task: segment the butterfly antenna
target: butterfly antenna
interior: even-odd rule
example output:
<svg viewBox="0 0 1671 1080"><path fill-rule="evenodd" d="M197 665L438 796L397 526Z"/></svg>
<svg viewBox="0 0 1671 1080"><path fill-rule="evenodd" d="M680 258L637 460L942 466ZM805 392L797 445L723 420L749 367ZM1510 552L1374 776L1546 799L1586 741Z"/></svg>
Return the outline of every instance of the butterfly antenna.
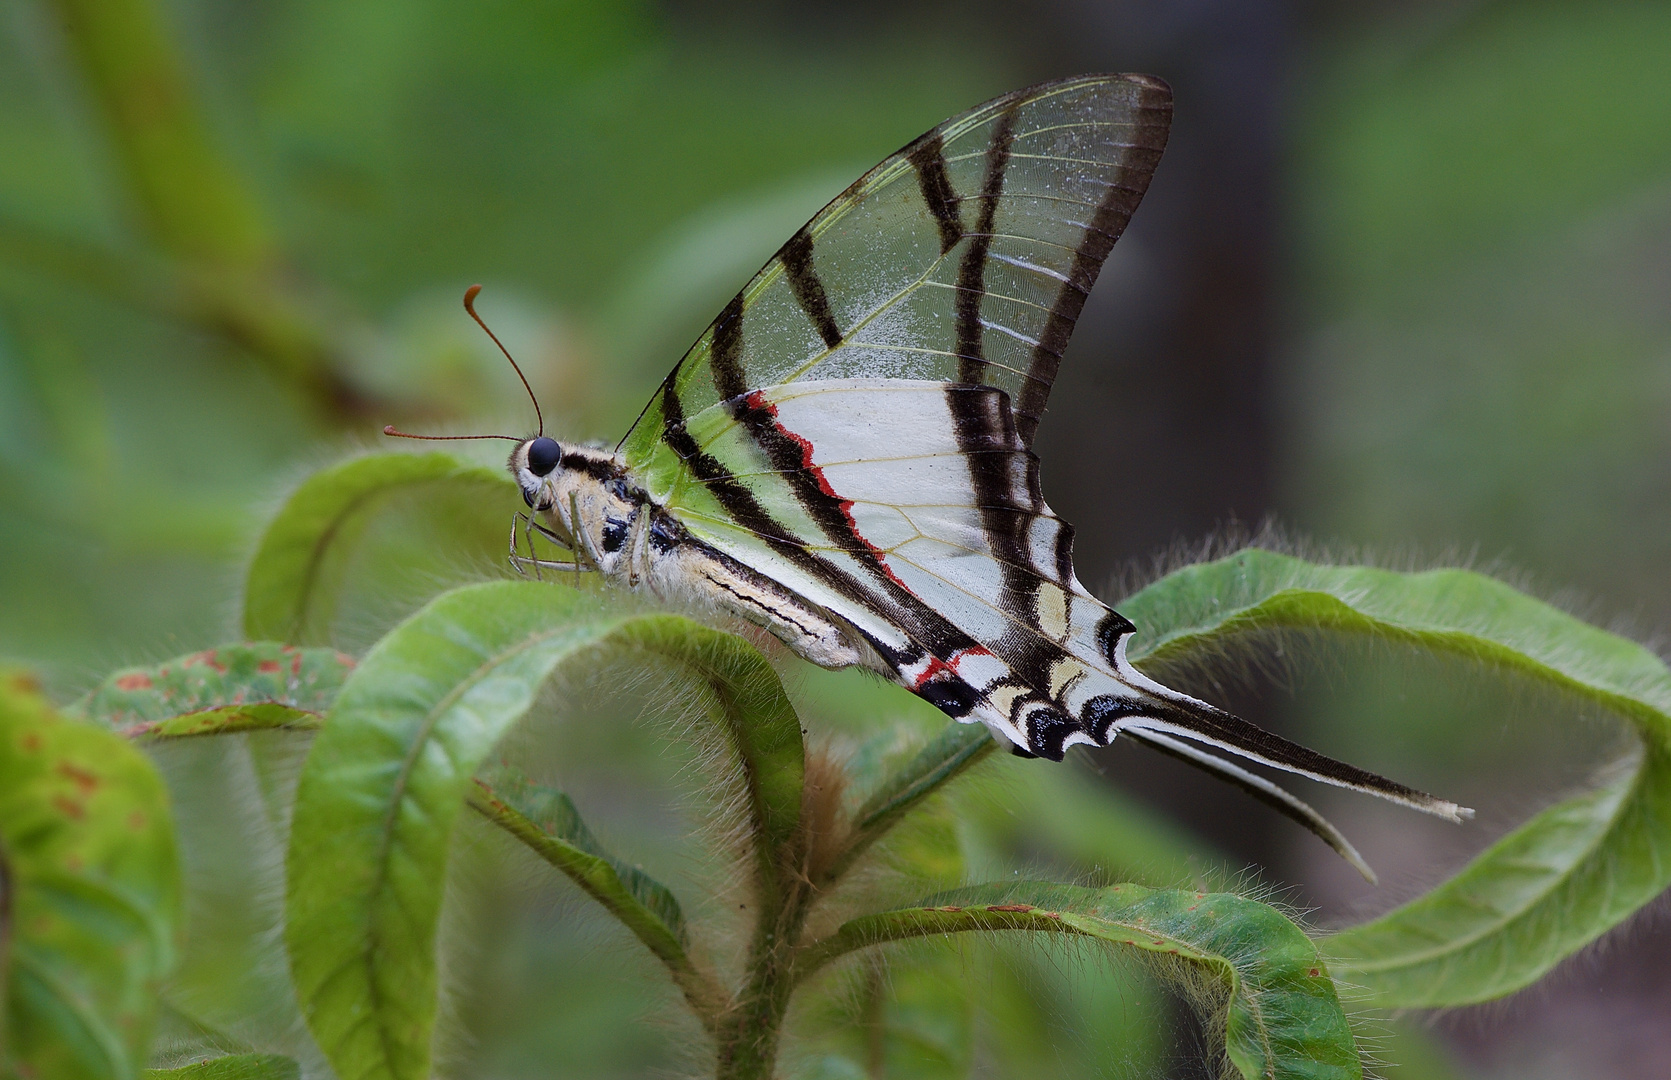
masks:
<svg viewBox="0 0 1671 1080"><path fill-rule="evenodd" d="M523 371L506 348L475 310L473 304L476 297L482 289L482 284L473 284L466 290L463 300L464 307L469 314L489 336L519 376L535 409L538 423L538 434L543 437L543 417L539 403Z"/></svg>
<svg viewBox="0 0 1671 1080"><path fill-rule="evenodd" d="M437 441L471 440L482 439L499 439L522 443L522 438L500 435L466 435L446 436L424 435L408 433L397 430L393 425L386 425L383 431L384 435L404 438Z"/></svg>

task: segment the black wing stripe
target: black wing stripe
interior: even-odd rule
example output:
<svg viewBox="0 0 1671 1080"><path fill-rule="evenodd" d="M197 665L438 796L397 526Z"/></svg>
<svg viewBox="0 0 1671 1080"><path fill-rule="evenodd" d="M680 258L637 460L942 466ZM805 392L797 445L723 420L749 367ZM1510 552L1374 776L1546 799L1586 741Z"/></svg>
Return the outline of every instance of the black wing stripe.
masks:
<svg viewBox="0 0 1671 1080"><path fill-rule="evenodd" d="M966 454L976 505L980 507L981 527L1000 570L1000 593L994 605L1011 617L1011 624L991 647L1014 671L1019 680L1033 687L1048 686L1051 667L1067 654L1037 632L1038 614L1037 594L1042 574L1035 568L1029 541L1032 516L1010 510L1024 499L1015 492L1013 456L978 452L1001 444L1018 453L1026 453L1020 446L1007 396L1003 391L952 384L944 389L959 447ZM1037 459L1027 454L1025 510L1037 512Z"/></svg>
<svg viewBox="0 0 1671 1080"><path fill-rule="evenodd" d="M1139 108L1154 115L1154 119L1138 127L1139 138L1134 140L1129 161L1120 166L1083 234L1072 263L1034 349L1028 371L1032 377L1022 387L1015 405L1016 424L1024 445L1031 445L1063 355L1085 302L1103 264L1142 199L1167 140L1171 113L1171 94L1164 86L1147 86Z"/></svg>
<svg viewBox="0 0 1671 1080"><path fill-rule="evenodd" d="M932 132L907 150L907 157L917 174L921 194L935 220L939 231L941 254L945 255L962 238L963 228L958 205L959 200L949 181L941 134Z"/></svg>
<svg viewBox="0 0 1671 1080"><path fill-rule="evenodd" d="M1135 632L1135 625L1118 612L1111 609L1099 621L1095 630L1095 640L1099 652L1111 667L1118 669L1119 665L1117 655L1119 643L1127 636Z"/></svg>
<svg viewBox="0 0 1671 1080"><path fill-rule="evenodd" d="M1056 537L1055 553L1057 582L1066 590L1076 577L1072 559L1072 548L1074 537L1074 528L1069 524L1061 521Z"/></svg>
<svg viewBox="0 0 1671 1080"><path fill-rule="evenodd" d="M1013 105L1001 113L987 151L983 178L981 207L969 245L961 260L955 304L957 351L960 355L959 380L966 383L983 382L984 355L980 314L984 290L984 276L998 198L1002 192L1004 175L1013 142L1015 109Z"/></svg>
<svg viewBox="0 0 1671 1080"><path fill-rule="evenodd" d="M746 374L741 365L742 329L744 314L744 296L739 292L726 306L714 323L710 359L714 387L720 399L724 400L744 393L748 390Z"/></svg>
<svg viewBox="0 0 1671 1080"><path fill-rule="evenodd" d="M826 292L813 267L813 240L808 227L804 226L779 250L778 257L785 268L793 295L805 314L818 331L826 346L833 349L842 343L843 336L835 321Z"/></svg>

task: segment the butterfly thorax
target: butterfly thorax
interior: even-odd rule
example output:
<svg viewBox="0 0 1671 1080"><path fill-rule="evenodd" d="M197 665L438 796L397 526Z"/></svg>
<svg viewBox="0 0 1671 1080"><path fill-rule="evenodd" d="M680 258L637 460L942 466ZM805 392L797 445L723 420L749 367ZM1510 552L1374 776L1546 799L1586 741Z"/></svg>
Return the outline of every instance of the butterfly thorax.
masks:
<svg viewBox="0 0 1671 1080"><path fill-rule="evenodd" d="M658 601L709 616L717 611L765 628L801 656L821 666L835 668L859 665L887 671L880 659L845 622L776 581L692 536L688 530L635 479L631 469L618 454L598 448L564 447L554 461L533 451L540 440L527 440L510 457L509 469L545 534L571 550L577 568L598 572L612 583L650 592Z"/></svg>

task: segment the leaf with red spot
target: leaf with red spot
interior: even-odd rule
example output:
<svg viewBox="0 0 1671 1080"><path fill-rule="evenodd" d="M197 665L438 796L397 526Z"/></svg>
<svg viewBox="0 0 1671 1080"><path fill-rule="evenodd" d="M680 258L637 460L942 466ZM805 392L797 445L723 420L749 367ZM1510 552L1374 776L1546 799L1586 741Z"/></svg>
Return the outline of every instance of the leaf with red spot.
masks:
<svg viewBox="0 0 1671 1080"><path fill-rule="evenodd" d="M355 662L350 658L329 648L301 648L270 642L232 644L179 657L162 664L117 671L75 705L72 711L133 736L172 737L261 729L317 727Z"/></svg>
<svg viewBox="0 0 1671 1080"><path fill-rule="evenodd" d="M147 1054L160 982L172 967L180 904L178 863L165 788L144 754L107 730L58 716L25 676L0 672L0 998L0 1074L72 1080L126 1080L136 1075Z"/></svg>

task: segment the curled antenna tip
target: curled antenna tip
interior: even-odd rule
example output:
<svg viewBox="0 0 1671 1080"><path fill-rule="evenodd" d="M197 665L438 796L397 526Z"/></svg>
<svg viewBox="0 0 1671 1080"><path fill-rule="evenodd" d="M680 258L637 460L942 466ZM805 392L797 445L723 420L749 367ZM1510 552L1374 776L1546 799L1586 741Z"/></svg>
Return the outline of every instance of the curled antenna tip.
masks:
<svg viewBox="0 0 1671 1080"><path fill-rule="evenodd" d="M397 436L401 434L393 425L385 425L382 432L387 436Z"/></svg>
<svg viewBox="0 0 1671 1080"><path fill-rule="evenodd" d="M474 284L464 292L464 307L470 316L490 338L511 365L522 383L535 409L539 435L543 436L543 414L538 401L523 371L503 344L474 309L473 301L482 289L481 284Z"/></svg>

